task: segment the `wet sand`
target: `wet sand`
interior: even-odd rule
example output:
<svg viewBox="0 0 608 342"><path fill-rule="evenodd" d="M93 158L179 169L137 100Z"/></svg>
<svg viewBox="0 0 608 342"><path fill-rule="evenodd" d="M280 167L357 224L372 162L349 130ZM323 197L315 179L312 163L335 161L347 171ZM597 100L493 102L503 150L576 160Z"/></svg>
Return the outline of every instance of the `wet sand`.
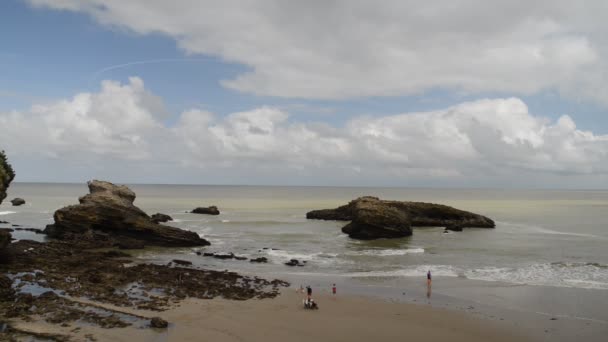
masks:
<svg viewBox="0 0 608 342"><path fill-rule="evenodd" d="M132 311L145 316L160 316L171 323L167 330L127 328L108 329L85 327L70 334L77 339L86 340L85 335L93 336L99 341L305 341L390 341L406 339L425 341L527 341L531 339L496 322L479 318L460 312L446 310L425 305L394 303L366 297L321 295L316 297L320 310L306 310L302 308L302 295L288 288L276 299L238 301L218 299L209 300L187 299L175 308L160 313L140 311ZM55 325L51 332L66 333L74 328L63 330ZM29 325L29 330L45 331L47 327Z"/></svg>

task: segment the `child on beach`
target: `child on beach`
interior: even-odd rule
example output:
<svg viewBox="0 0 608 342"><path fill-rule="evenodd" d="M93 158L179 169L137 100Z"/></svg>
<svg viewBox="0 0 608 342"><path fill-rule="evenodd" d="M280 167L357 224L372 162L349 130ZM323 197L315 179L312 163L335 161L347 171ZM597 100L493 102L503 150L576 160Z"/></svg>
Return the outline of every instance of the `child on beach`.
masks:
<svg viewBox="0 0 608 342"><path fill-rule="evenodd" d="M307 291L307 298L310 300L312 294L312 290L310 286L309 285L306 287Z"/></svg>

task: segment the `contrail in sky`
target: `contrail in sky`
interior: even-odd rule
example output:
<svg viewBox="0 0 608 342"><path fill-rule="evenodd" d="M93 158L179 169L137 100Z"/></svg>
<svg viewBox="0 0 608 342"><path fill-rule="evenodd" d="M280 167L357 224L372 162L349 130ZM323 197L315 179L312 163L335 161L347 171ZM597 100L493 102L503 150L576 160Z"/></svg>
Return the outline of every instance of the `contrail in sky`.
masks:
<svg viewBox="0 0 608 342"><path fill-rule="evenodd" d="M200 62L213 61L213 58L163 58L161 59L155 59L136 61L120 64L110 66L106 67L94 72L90 80L91 82L98 78L102 74L108 71L125 68L136 65L151 64L173 62Z"/></svg>

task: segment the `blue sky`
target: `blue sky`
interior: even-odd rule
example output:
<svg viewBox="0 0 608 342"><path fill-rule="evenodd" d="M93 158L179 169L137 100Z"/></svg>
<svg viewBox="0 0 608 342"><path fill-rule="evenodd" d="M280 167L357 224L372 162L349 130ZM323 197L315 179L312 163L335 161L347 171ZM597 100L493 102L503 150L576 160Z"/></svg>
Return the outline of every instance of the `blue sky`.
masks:
<svg viewBox="0 0 608 342"><path fill-rule="evenodd" d="M231 169L243 167L257 170L252 183L272 183L277 171L280 183L324 184L343 181L343 168L359 171L344 183L392 185L391 181L374 182L377 171L368 170L374 165L391 170L395 185L475 185L467 176L469 168L482 169L483 186L505 186L528 171L549 182L543 186L551 187L571 176L572 186L593 187L605 179L606 164L598 160L606 154L605 136L608 132L607 101L602 100L604 92L603 40L593 40L602 33L593 25L582 25L577 34L571 33L579 21L566 22L558 8L569 14L568 2L558 4L542 16L531 13L528 21L487 27L472 27L457 33L462 42L436 50L455 27L447 25L443 32L418 26L420 42L390 37L378 44L375 37L393 34L385 29L399 21L390 12L412 13L423 9L402 7L398 2L386 2L386 9L364 9L373 2L350 6L348 2L338 2L335 9L317 8L294 9L283 5L253 4L254 9L224 8L206 2L177 1L168 16L161 2L136 2L129 8L101 0L56 2L41 0L24 1L10 0L0 2L0 116L17 127L26 127L40 105L50 121L58 122L57 105L80 94L104 94L103 80L136 89L129 77L137 77L144 85L135 102L142 103L148 95L161 99L163 110L142 105L143 110L165 130L174 134L187 111L196 110L212 116L213 123L201 127L217 150L209 154L180 156L173 162L184 176L168 182L196 182L197 174L212 178L211 183L234 182L240 173L225 179L227 164ZM502 131L498 120L487 128L498 131L497 141L520 145L530 156L519 156L499 165L467 140L466 153L444 165L427 156L415 157L419 149L433 155L437 136L419 136L420 147L406 147L395 136L410 131L412 118L406 113L433 112L451 113L450 108L469 108L465 104L490 99L481 112L498 119L501 100L517 99L507 107L519 110L522 103L531 125ZM121 136L111 134L78 150L65 148L74 141L54 140L30 149L14 147L16 139L29 139L28 135L14 135L11 142L0 140L19 170L22 164L29 170L18 174L21 181L77 181L88 178L86 166L78 172L61 169L62 155L95 155L94 160L134 164L134 170L148 169L141 141L154 138L134 129ZM543 135L565 114L576 127L561 140L573 139L576 150L567 158L558 150L544 150L549 138ZM327 156L318 151L307 149L311 141L291 141L300 124L316 140L339 144L337 155ZM237 141L226 140L238 132L238 120L250 123L267 120L268 126L248 128L272 134L272 138ZM471 51L467 44L504 39L504 43L491 43L485 54L514 53L513 57L473 61L485 51ZM389 128L377 129L390 120L408 127L377 141L358 140L357 134L368 134L375 139ZM121 145L111 139L137 141L137 153L126 156L97 144ZM338 14L327 21L299 20L293 25L285 19L304 12L322 17L333 11ZM87 124L104 124L103 109L88 106L86 111ZM366 41L356 29L359 22L367 22L380 33ZM82 132L50 125L37 128L55 137L54 132L75 136ZM94 169L98 175L131 181L137 177L112 171L110 165L107 170ZM62 177L39 174L31 166L55 164ZM543 61L531 63L519 56L529 51L541 51ZM198 21L188 24L192 11L211 23L200 26ZM286 145L287 152L253 143ZM581 142L576 132L588 131L593 137ZM463 120L479 120L476 115L462 112ZM351 11L357 25L339 14ZM425 125L438 125L430 113L425 119ZM440 10L428 19L445 21ZM577 15L585 19L594 9L584 9ZM288 170L298 170L302 175L293 180ZM325 160L333 162L308 164L303 160ZM401 61L411 56L420 66ZM477 69L475 63L490 65L488 70ZM175 148L186 148L186 141L175 142ZM459 13L449 13L449 18L459 22ZM8 117L19 112L19 124ZM327 30L327 36L314 37L322 29ZM141 182L159 180L160 173ZM270 163L276 166L272 172L263 168ZM215 23L207 14L222 17ZM359 143L367 150L358 155ZM396 59L391 54L395 51L404 56ZM138 15L138 7L150 16ZM293 150L303 155L293 159ZM464 126L456 129L467 136ZM532 30L530 37L520 34ZM482 7L479 15L488 15ZM553 16L547 25L545 16Z"/></svg>

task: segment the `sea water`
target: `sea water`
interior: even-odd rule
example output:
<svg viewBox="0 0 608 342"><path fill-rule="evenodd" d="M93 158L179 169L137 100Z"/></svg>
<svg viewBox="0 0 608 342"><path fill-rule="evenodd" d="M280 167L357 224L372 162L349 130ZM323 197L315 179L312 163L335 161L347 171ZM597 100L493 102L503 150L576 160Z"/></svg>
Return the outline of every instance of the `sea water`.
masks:
<svg viewBox="0 0 608 342"><path fill-rule="evenodd" d="M597 291L601 298L606 298L608 281L608 191L542 190L377 188L249 186L153 185L131 185L137 196L135 204L150 214L161 212L173 217L174 221L167 224L196 232L213 244L203 248L165 249L149 249L140 253L139 258L161 262L177 257L191 261L196 265L216 269L225 269L271 277L294 279L326 279L327 283L374 286L378 288L401 281L424 280L429 269L437 281L444 279L453 285L449 291L457 294L462 285L473 281L491 284L522 285ZM383 199L440 203L485 215L495 220L496 229L466 229L462 232L444 233L443 227L415 228L413 236L399 239L366 241L352 240L341 232L342 222L306 220L306 211L340 206L355 198L364 195L378 196ZM40 184L14 183L9 190L9 198L22 197L28 202L24 206L12 207L8 201L0 205L0 219L26 227L41 228L50 223L55 210L66 205L79 203L77 199L88 192L85 184ZM215 259L196 255L196 251L232 253L250 258L263 256L269 258L269 264L257 264L244 261ZM219 217L186 213L196 207L215 205L222 211ZM291 259L306 261L305 267L290 267L283 264ZM17 233L16 238L29 238L33 234Z"/></svg>

